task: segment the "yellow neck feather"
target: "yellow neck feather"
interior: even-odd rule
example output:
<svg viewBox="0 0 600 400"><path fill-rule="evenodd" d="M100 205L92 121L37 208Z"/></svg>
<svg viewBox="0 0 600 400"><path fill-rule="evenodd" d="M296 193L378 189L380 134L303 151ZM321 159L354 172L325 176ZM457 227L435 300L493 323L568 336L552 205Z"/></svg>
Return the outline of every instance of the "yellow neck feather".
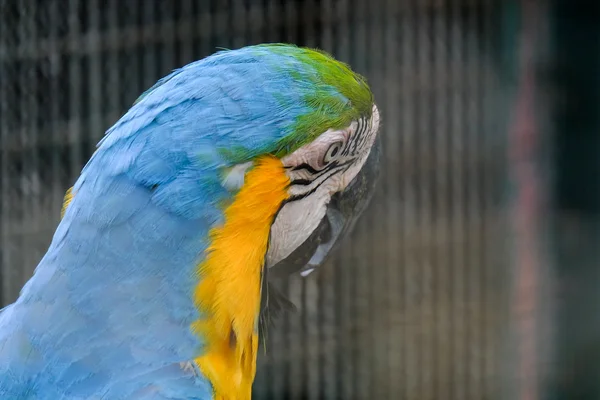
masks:
<svg viewBox="0 0 600 400"><path fill-rule="evenodd" d="M289 180L279 159L269 156L258 159L253 168L246 173L244 185L236 195L233 202L224 210L225 220L223 225L210 230L210 243L205 260L198 266L199 282L195 292L195 302L204 317L193 324L193 328L206 342L204 354L195 360L201 371L212 383L216 400L247 400L251 398L251 388L255 376L258 341L257 323L260 306L261 279L271 224L283 201L288 197L287 190Z"/></svg>
<svg viewBox="0 0 600 400"><path fill-rule="evenodd" d="M73 186L66 191L65 197L64 195L63 205L61 211L61 218L63 218L65 213L68 206L72 200L74 196L73 190Z"/></svg>

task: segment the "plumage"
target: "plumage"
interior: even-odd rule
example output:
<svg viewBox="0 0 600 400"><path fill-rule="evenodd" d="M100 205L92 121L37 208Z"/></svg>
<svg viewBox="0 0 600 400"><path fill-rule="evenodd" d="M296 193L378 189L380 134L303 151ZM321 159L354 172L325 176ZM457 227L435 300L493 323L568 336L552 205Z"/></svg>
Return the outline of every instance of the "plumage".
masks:
<svg viewBox="0 0 600 400"><path fill-rule="evenodd" d="M64 214L47 251L16 302L0 312L0 399L188 399L237 398L216 392L214 377L193 360L209 353L208 337L218 331L200 329L198 320L213 323L224 304L260 301L260 269L252 290L258 297L233 299L235 291L229 291L230 298L203 305L203 300L217 297L206 293L222 290L229 279L236 280L224 264L212 278L216 286L202 294L203 268L215 245L214 232L227 224L226 216L243 190L244 176L264 162L274 161L284 177L285 169L279 160L330 129L343 129L359 118L371 116L373 98L363 79L324 54L287 45L263 45L221 52L173 72L142 95L130 110L109 129L68 195ZM269 229L280 205L267 211L256 230L267 247ZM249 203L245 212L259 215L266 203ZM243 228L235 229L227 240L230 245L243 238ZM236 327L236 309L230 310L232 321L220 321ZM264 261L265 248L262 253L248 256ZM240 249L230 248L232 258ZM248 162L254 167L236 168ZM237 210L237 217L244 219L243 211ZM255 353L248 362L255 366ZM280 190L273 184L265 189Z"/></svg>

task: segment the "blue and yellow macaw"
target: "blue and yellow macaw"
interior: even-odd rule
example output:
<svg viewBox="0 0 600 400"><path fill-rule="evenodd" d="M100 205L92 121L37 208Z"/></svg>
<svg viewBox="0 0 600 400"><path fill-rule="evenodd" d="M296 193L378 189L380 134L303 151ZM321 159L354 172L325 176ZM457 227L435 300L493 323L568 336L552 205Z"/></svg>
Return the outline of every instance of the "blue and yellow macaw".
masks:
<svg viewBox="0 0 600 400"><path fill-rule="evenodd" d="M61 220L49 248L15 303L0 311L0 399L60 400L65 399L250 399L256 364L260 315L269 305L266 271L298 265L294 259L301 255L304 275L320 263L366 205L377 170L379 113L366 80L323 52L280 44L270 44L223 51L174 71L143 94L133 106L108 132L66 196Z"/></svg>

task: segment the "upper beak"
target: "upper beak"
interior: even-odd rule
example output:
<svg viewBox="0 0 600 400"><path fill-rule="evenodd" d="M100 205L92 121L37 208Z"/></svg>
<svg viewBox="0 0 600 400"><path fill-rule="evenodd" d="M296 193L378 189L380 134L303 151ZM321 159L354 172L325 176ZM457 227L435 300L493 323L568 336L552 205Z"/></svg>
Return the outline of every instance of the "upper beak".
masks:
<svg viewBox="0 0 600 400"><path fill-rule="evenodd" d="M352 229L357 220L368 205L373 195L380 174L381 139L377 136L365 163L359 172L345 190L333 196L327 208L326 214L319 225L306 241L295 250L285 259L270 268L269 274L276 276L284 276L299 272L302 276L306 276L326 262L345 237Z"/></svg>

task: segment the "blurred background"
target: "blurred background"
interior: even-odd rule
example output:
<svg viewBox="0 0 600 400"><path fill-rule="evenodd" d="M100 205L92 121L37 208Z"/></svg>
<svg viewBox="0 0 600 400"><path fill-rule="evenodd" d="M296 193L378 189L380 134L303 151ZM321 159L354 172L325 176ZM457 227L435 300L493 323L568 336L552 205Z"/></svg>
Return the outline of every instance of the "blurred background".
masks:
<svg viewBox="0 0 600 400"><path fill-rule="evenodd" d="M0 0L0 305L12 302L45 252L57 224L65 190L70 187L105 131L129 108L138 95L171 70L219 50L264 42L287 42L324 49L368 77L383 117L384 169L375 199L334 261L306 279L295 277L278 283L300 309L282 318L268 335L266 348L261 352L253 399L401 399L414 400L525 399L600 399L600 312L599 223L600 119L600 5L554 0L102 0Z"/></svg>

